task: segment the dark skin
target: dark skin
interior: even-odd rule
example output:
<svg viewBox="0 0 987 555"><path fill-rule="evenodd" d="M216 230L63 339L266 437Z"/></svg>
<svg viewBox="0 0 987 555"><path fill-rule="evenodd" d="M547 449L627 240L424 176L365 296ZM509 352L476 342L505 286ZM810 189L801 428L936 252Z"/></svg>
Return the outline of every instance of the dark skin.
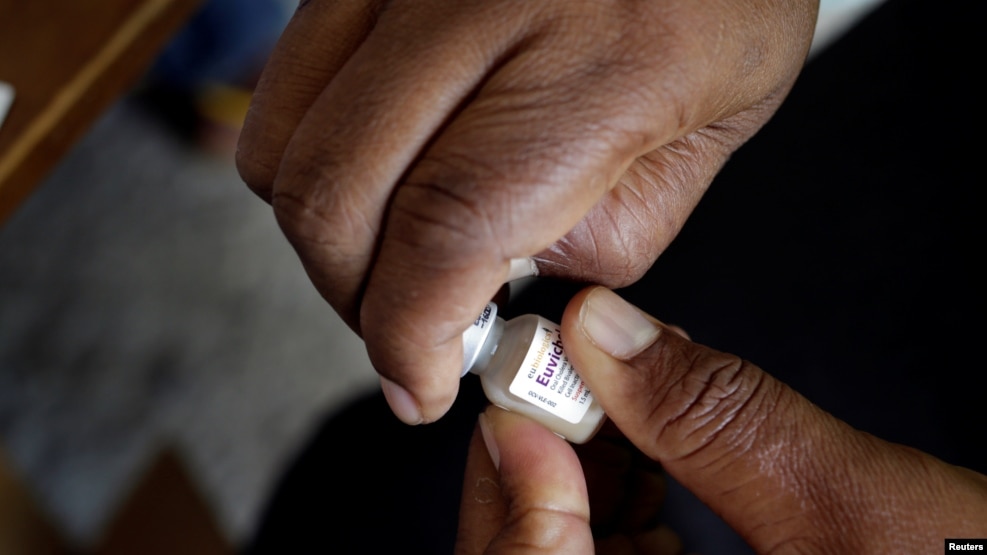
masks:
<svg viewBox="0 0 987 555"><path fill-rule="evenodd" d="M726 159L771 117L792 86L809 52L818 0L595 0L591 2L500 0L312 0L301 4L263 73L239 143L237 165L248 186L268 202L316 288L349 325L362 336L394 414L411 425L440 419L456 398L462 357L461 335L505 280L511 259L532 257L542 275L576 279L615 287L635 282L672 241Z"/></svg>
<svg viewBox="0 0 987 555"><path fill-rule="evenodd" d="M481 417L481 425L471 445L463 493L458 553L598 553L663 555L682 552L676 537L655 519L662 491L659 481L633 478L652 471L642 460L653 461L725 519L758 553L896 554L941 552L944 538L987 538L987 476L851 428L746 360L696 344L601 287L585 289L569 303L562 322L566 351L620 434L606 433L599 441L628 451L626 456L588 457L532 420L491 407Z"/></svg>
<svg viewBox="0 0 987 555"><path fill-rule="evenodd" d="M456 397L462 357L461 334L505 281L511 259L532 258L541 274L619 287L636 281L672 241L724 162L774 114L798 76L811 42L818 0L545 0L312 0L302 3L264 71L240 140L236 164L249 187L266 200L320 294L364 340L394 414L411 425L440 419ZM613 421L606 446L580 448L583 462L570 445L530 420L495 409L487 411L470 453L459 543L460 553L670 553L679 550L674 535L654 519L663 492L658 465L712 507L759 552L890 553L939 550L944 537L987 537L987 478L852 429L745 361L690 342L649 317L625 309L604 289L592 289L574 298L562 322L567 352ZM609 309L603 327L588 305ZM632 341L614 332L634 328Z"/></svg>

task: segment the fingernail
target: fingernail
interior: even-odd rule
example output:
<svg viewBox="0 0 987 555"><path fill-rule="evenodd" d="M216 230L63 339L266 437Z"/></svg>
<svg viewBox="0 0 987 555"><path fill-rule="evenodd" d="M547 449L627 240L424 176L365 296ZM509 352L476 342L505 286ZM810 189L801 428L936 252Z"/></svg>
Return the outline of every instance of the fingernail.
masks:
<svg viewBox="0 0 987 555"><path fill-rule="evenodd" d="M626 360L638 354L653 343L660 334L660 327L648 319L636 308L611 291L602 287L594 290L587 297L580 311L580 321L582 329L589 339L599 348L617 359Z"/></svg>
<svg viewBox="0 0 987 555"><path fill-rule="evenodd" d="M498 448L487 416L483 412L479 416L478 420L482 438L495 467L499 470L500 457Z"/></svg>
<svg viewBox="0 0 987 555"><path fill-rule="evenodd" d="M417 425L423 422L422 414L417 402L407 390L386 378L381 377L381 385L382 391L393 413L403 422L410 425Z"/></svg>
<svg viewBox="0 0 987 555"><path fill-rule="evenodd" d="M505 283L519 279L538 275L538 268L534 260L528 256L523 258L515 258L510 260L508 277L506 278Z"/></svg>

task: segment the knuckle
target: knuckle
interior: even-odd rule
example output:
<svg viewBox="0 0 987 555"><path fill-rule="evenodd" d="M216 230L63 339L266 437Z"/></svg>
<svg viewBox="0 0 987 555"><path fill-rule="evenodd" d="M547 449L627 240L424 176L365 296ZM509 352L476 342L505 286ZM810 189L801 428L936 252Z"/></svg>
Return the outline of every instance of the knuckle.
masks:
<svg viewBox="0 0 987 555"><path fill-rule="evenodd" d="M307 251L315 247L326 247L332 235L332 227L329 221L317 207L310 196L302 195L289 191L278 191L272 198L272 207L277 221L286 238L298 249Z"/></svg>
<svg viewBox="0 0 987 555"><path fill-rule="evenodd" d="M624 287L635 283L648 271L658 256L655 242L651 238L648 228L634 227L628 229L626 224L613 227L614 231L598 239L599 244L594 248L600 255L594 261L596 275L607 282L606 285L612 288Z"/></svg>
<svg viewBox="0 0 987 555"><path fill-rule="evenodd" d="M651 267L663 249L664 243L656 238L652 223L629 218L632 214L609 211L599 205L565 236L554 244L543 255L551 264L545 268L545 275L557 275L581 280L585 280L612 288L625 287L638 281Z"/></svg>
<svg viewBox="0 0 987 555"><path fill-rule="evenodd" d="M299 163L302 158L295 156L292 160L295 169L293 174L278 181L272 189L271 202L277 222L285 235L296 247L310 246L320 248L326 256L343 257L349 252L357 252L364 246L368 237L375 237L379 228L379 219L374 206L369 205L364 190L359 188L338 186L339 178L332 171L333 165L314 161Z"/></svg>
<svg viewBox="0 0 987 555"><path fill-rule="evenodd" d="M490 210L474 192L477 187L460 180L407 181L399 190L391 209L391 216L388 222L389 238L415 249L422 254L433 253L440 256L447 256L451 254L466 255L470 253L489 252L492 247L497 249L495 224Z"/></svg>
<svg viewBox="0 0 987 555"><path fill-rule="evenodd" d="M758 428L777 403L778 395L773 395L766 375L754 365L734 355L706 352L689 361L689 368L659 405L663 413L658 440L674 460L701 458L707 464L715 464L721 460L729 460L749 450L757 436Z"/></svg>
<svg viewBox="0 0 987 555"><path fill-rule="evenodd" d="M261 157L256 155L256 149L253 145L249 135L242 135L235 154L235 165L239 175L249 189L266 201L271 202L273 184L277 169L275 165L267 162Z"/></svg>

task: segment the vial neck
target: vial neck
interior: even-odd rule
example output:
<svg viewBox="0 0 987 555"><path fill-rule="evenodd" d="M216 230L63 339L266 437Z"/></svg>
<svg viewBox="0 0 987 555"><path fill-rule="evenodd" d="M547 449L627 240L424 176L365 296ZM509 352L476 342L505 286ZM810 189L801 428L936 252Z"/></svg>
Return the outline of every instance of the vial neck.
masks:
<svg viewBox="0 0 987 555"><path fill-rule="evenodd" d="M505 322L503 318L496 317L493 322L493 327L483 344L473 365L469 368L469 372L474 374L479 375L486 371L489 367L494 354L497 350L503 336Z"/></svg>
<svg viewBox="0 0 987 555"><path fill-rule="evenodd" d="M496 350L504 331L504 320L497 316L496 304L490 303L473 325L464 333L463 338L464 357L462 375L468 372L479 374L486 370L489 365L491 357Z"/></svg>

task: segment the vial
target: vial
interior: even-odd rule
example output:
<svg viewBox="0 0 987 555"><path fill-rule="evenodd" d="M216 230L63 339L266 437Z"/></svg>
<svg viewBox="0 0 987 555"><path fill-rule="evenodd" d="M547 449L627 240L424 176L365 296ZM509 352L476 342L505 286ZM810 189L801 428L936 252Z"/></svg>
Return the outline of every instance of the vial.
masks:
<svg viewBox="0 0 987 555"><path fill-rule="evenodd" d="M506 321L497 315L497 304L489 303L474 323L463 335L464 347L463 377L469 372L478 375L487 398L494 404L507 410L523 414L539 422L558 435L573 443L584 443L593 437L605 421L605 413L564 353L560 326L536 314L528 314Z"/></svg>

